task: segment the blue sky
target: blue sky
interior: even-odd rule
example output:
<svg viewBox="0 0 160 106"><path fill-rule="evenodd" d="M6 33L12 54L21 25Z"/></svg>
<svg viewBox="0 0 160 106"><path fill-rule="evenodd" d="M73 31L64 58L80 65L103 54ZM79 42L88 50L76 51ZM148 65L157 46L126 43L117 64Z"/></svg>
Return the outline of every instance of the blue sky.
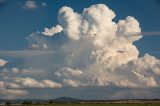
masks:
<svg viewBox="0 0 160 106"><path fill-rule="evenodd" d="M160 35L152 36L144 35L140 40L140 37L133 38L125 33L128 31L134 33L140 32L139 30L141 27L141 32L160 31L160 13L159 15L160 7L160 0L99 0L0 0L0 86L0 98L14 99L19 98L40 98L44 96L45 99L66 96L88 99L105 99L121 98L159 98L159 93L160 81L159 77L160 69ZM44 34L45 30L44 28L54 28L49 30L54 30L55 33L50 35ZM84 23L87 19L87 25L91 27L87 29L89 31L85 33L85 27ZM101 22L95 17L101 16L106 18ZM82 22L78 28L77 32L76 26L80 20ZM114 36L115 31L117 37L113 39L110 35ZM113 19L112 9L116 15ZM112 27L115 28L115 23L117 29L112 31ZM92 25L97 30L92 30ZM83 39L84 36L90 36L90 37ZM85 12L84 8L89 8ZM77 18L81 15L82 19ZM128 16L134 16L132 17L125 18ZM55 26L59 25L60 29ZM91 14L87 12L91 10ZM122 24L119 20L123 20ZM91 33L95 31L95 35ZM70 95L72 91L74 95ZM93 35L97 36L94 39ZM75 39L76 36L80 37ZM110 14L107 17L106 14ZM55 90L51 88L57 88ZM92 13L93 9L95 12ZM101 37L106 36L101 39Z"/></svg>

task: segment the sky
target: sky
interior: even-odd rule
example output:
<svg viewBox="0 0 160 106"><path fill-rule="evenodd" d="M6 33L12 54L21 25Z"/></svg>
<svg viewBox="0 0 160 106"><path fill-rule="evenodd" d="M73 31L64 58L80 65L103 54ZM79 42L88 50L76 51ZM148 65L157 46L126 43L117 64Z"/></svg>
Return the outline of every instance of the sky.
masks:
<svg viewBox="0 0 160 106"><path fill-rule="evenodd" d="M136 0L132 1L126 0L50 0L0 0L0 99L47 99L65 96L83 99L108 99L131 98L159 98L160 77L160 38L159 34L160 30L160 13L160 0ZM158 34L154 35L143 33L146 32L158 32Z"/></svg>

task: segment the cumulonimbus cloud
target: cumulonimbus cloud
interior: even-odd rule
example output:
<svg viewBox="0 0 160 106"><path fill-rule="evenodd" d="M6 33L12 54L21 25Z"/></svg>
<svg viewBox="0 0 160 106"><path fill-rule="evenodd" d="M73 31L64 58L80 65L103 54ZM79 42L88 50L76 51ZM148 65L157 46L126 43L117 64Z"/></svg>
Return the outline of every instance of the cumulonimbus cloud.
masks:
<svg viewBox="0 0 160 106"><path fill-rule="evenodd" d="M149 70L152 72L160 72L159 60L148 54L147 53L144 57L138 58L139 52L133 42L138 40L143 37L138 33L141 33L141 29L137 20L133 17L129 16L125 19L121 20L117 23L113 22L112 19L116 16L114 12L105 5L103 4L96 4L98 5L93 5L88 8L84 9L82 13L80 14L76 12L70 7L63 7L59 10L58 19L59 25L62 26L64 35L71 39L70 44L64 46L66 50L70 52L70 56L68 60L69 65L76 74L77 72L77 68L81 70L81 74L76 77L71 72L69 68L67 68L68 70L62 68L63 71L58 71L54 74L62 78L62 82L67 85L76 86L80 86L99 85L103 86L108 85L112 85L126 87L155 87L159 86L159 81L155 77L158 73L154 75L149 74L148 71ZM79 64L85 64L80 67L75 67ZM153 64L147 62L149 59ZM139 36L131 36L136 34ZM84 61L88 61L88 63L84 63ZM81 43L85 44L83 47ZM135 63L139 61L139 64Z"/></svg>
<svg viewBox="0 0 160 106"><path fill-rule="evenodd" d="M16 52L0 52L0 54L7 54L14 57L14 56L21 55L21 59L25 54L43 54L47 55L49 51L55 51L58 53L54 53L46 60L42 58L42 61L36 61L42 64L36 67L44 67L46 73L50 73L47 77L54 80L45 80L41 78L42 80L38 81L31 77L29 78L18 78L15 80L16 84L22 87L26 87L31 88L36 86L37 88L54 87L68 87L91 86L112 86L134 88L152 88L160 86L160 79L158 78L160 74L160 60L151 55L147 54L139 58L139 51L134 44L135 41L137 41L143 37L139 23L134 17L128 16L126 19L120 20L116 24L113 20L116 15L114 11L110 9L104 4L97 4L84 9L82 13L75 12L72 8L65 6L60 9L58 15L58 26L46 30L43 34L49 36L53 37L45 39L38 37L41 35L35 35L30 37L29 44L33 46L35 44L33 49L44 50L42 45L47 42L48 51L31 52L26 51ZM33 60L30 58L25 62L31 65ZM53 35L57 33L61 33L58 39ZM15 68L14 70L14 75L18 72ZM41 55L38 57L44 57ZM47 39L52 39L51 41ZM33 67L36 65L34 63ZM137 35L139 36L132 36Z"/></svg>

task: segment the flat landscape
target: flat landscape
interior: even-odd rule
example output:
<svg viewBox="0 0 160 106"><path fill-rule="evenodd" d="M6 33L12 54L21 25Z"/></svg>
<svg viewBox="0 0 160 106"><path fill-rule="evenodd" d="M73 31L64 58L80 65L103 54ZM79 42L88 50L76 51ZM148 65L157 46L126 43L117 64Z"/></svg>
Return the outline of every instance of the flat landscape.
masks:
<svg viewBox="0 0 160 106"><path fill-rule="evenodd" d="M60 104L56 104L44 105L12 105L15 106L160 106L160 103L99 103L91 104L93 103L87 104L88 103L82 104L71 104L73 103L67 104L68 103L63 104L59 103ZM0 106L4 106L5 105L0 105Z"/></svg>
<svg viewBox="0 0 160 106"><path fill-rule="evenodd" d="M160 106L160 100L158 99L130 99L122 100L124 99L120 100L121 99L117 100L83 100L75 98L65 97L61 97L59 98L47 100L36 99L30 100L0 100L0 106Z"/></svg>

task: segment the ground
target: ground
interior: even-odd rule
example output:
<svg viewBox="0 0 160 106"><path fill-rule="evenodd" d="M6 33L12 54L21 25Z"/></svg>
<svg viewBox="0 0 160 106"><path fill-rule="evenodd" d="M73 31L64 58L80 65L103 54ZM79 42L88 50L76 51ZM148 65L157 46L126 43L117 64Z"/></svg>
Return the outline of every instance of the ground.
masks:
<svg viewBox="0 0 160 106"><path fill-rule="evenodd" d="M62 104L57 104L43 105L23 105L26 106L160 106L160 103L111 103L107 104L109 103L105 104L101 103L97 104L86 104L88 103L84 104L75 104L67 103L69 104L65 103L65 104L60 103Z"/></svg>

